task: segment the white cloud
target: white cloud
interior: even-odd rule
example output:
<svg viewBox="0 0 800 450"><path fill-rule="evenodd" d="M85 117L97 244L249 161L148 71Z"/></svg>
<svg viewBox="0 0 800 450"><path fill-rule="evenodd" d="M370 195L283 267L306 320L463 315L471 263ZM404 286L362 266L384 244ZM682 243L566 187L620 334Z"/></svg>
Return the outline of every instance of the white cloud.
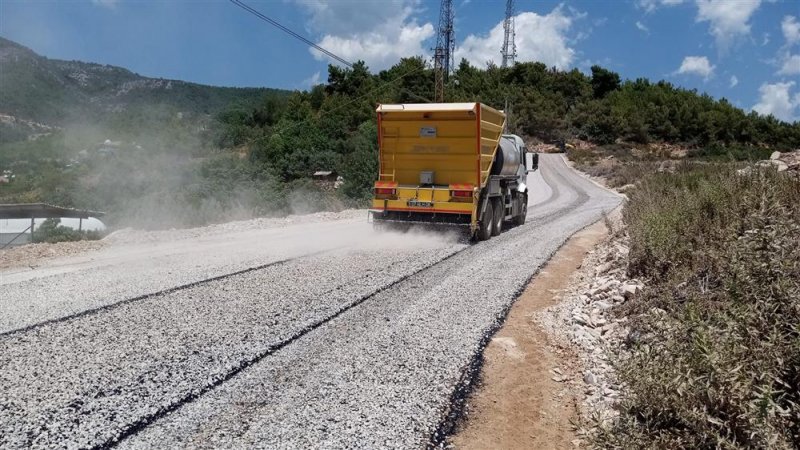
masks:
<svg viewBox="0 0 800 450"><path fill-rule="evenodd" d="M435 35L434 26L430 23L419 24L414 16L416 14L417 0L393 0L377 1L341 0L334 2L321 2L317 0L294 0L304 7L310 16L309 27L323 37L317 40L318 45L349 61L364 60L372 70L386 69L397 62L401 57L428 55L428 46L423 43ZM317 60L327 60L329 57L312 48L311 52Z"/></svg>
<svg viewBox="0 0 800 450"><path fill-rule="evenodd" d="M738 78L734 75L733 74L730 78L730 82L729 87L732 88L733 88L738 85Z"/></svg>
<svg viewBox="0 0 800 450"><path fill-rule="evenodd" d="M320 71L317 71L310 77L304 80L303 80L302 84L304 87L308 87L310 88L321 83L320 82L321 75Z"/></svg>
<svg viewBox="0 0 800 450"><path fill-rule="evenodd" d="M711 65L707 57L703 56L685 56L680 67L677 71L678 74L690 74L702 76L704 79L708 79L713 73L715 66Z"/></svg>
<svg viewBox="0 0 800 450"><path fill-rule="evenodd" d="M636 28L646 33L649 33L649 28L639 21L638 20L635 24Z"/></svg>
<svg viewBox="0 0 800 450"><path fill-rule="evenodd" d="M787 15L783 19L781 23L781 28L787 45L792 45L796 43L800 42L800 24L794 16Z"/></svg>
<svg viewBox="0 0 800 450"><path fill-rule="evenodd" d="M795 114L800 107L800 93L795 94L792 98L791 91L796 83L790 82L780 83L769 84L765 83L759 88L760 100L752 109L757 112L764 115L772 115L779 119L789 122L799 120Z"/></svg>
<svg viewBox="0 0 800 450"><path fill-rule="evenodd" d="M684 0L638 0L636 3L637 7L643 9L647 12L652 12L660 6L673 6L678 5L684 3Z"/></svg>
<svg viewBox="0 0 800 450"><path fill-rule="evenodd" d="M778 73L778 74L783 75L800 75L800 54L795 55L787 55L783 62L782 66Z"/></svg>
<svg viewBox="0 0 800 450"><path fill-rule="evenodd" d="M109 8L115 8L119 2L119 0L92 0L92 3L95 5L101 6Z"/></svg>
<svg viewBox="0 0 800 450"><path fill-rule="evenodd" d="M565 69L572 64L576 53L574 49L570 47L570 39L567 35L574 21L585 16L577 13L567 14L562 7L557 7L547 15L539 15L533 12L524 12L515 16L516 43L518 56L516 60L521 62L528 61L538 61L550 66L554 66L560 69ZM502 46L504 33L502 20L491 29L487 35L469 35L456 48L456 61L465 58L474 66L482 67L491 60L497 63L501 60L500 50Z"/></svg>
<svg viewBox="0 0 800 450"><path fill-rule="evenodd" d="M761 4L761 0L695 0L698 8L697 22L709 21L710 25L710 32L715 38L718 47L722 52L727 51L733 42L739 37L748 35L750 31L749 19Z"/></svg>
<svg viewBox="0 0 800 450"><path fill-rule="evenodd" d="M385 69L398 62L400 58L409 56L428 55L427 50L422 46L422 42L434 36L434 27L429 23L419 26L416 21L400 26L399 32L372 31L351 36L345 37L326 35L317 44L349 61L364 60L371 69L378 70ZM311 50L317 60L323 60L327 57L317 50Z"/></svg>

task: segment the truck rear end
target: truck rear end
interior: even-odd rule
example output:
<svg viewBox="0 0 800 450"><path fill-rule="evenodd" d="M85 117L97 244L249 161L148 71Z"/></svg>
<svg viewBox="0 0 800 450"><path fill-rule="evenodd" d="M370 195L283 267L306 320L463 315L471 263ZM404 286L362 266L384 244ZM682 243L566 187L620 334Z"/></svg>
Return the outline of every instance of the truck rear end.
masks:
<svg viewBox="0 0 800 450"><path fill-rule="evenodd" d="M465 227L472 235L478 230L481 211L481 194L487 184L505 123L505 114L480 103L450 103L446 104L422 104L380 105L377 109L378 115L380 166L378 179L375 183L371 212L375 223L451 225Z"/></svg>

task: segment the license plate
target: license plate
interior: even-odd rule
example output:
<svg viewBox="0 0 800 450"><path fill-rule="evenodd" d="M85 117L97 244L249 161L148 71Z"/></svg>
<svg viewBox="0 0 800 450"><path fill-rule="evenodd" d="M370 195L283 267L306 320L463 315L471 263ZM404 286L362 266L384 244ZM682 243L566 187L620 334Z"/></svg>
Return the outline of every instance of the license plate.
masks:
<svg viewBox="0 0 800 450"><path fill-rule="evenodd" d="M433 203L432 202L428 202L413 200L409 200L406 204L410 207L433 207Z"/></svg>

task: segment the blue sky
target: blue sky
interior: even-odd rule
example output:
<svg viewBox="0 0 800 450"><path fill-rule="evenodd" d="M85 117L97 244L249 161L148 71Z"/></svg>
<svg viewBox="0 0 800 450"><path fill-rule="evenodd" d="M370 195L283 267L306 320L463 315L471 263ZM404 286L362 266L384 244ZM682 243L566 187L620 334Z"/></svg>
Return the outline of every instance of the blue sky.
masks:
<svg viewBox="0 0 800 450"><path fill-rule="evenodd" d="M729 99L733 104L788 120L800 120L800 0L517 0L516 30L519 61L537 60L565 69L576 67L585 71L595 63L619 72L623 78L666 79L678 85ZM0 0L0 35L21 43L48 57L89 61L126 67L143 75L230 86L263 86L305 90L316 80L325 81L328 60L302 44L226 1L145 1L121 0L70 1ZM429 56L434 45L439 8L439 0L245 0L248 4L348 60L364 59L372 69L383 69L393 64L400 56L422 54ZM457 55L482 66L488 60L499 62L505 0L455 0Z"/></svg>

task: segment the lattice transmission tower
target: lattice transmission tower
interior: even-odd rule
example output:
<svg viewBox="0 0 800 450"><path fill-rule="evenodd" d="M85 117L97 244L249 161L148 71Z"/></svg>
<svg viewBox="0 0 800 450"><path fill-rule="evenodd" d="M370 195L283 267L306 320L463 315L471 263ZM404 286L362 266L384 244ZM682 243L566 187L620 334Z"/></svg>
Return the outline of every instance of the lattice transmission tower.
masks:
<svg viewBox="0 0 800 450"><path fill-rule="evenodd" d="M434 52L435 94L435 102L444 102L444 89L445 83L454 67L455 48L454 19L455 13L452 0L441 0L440 14L437 35L437 43Z"/></svg>
<svg viewBox="0 0 800 450"><path fill-rule="evenodd" d="M515 28L514 17L515 13L514 0L507 0L504 24L504 39L501 51L502 59L502 63L501 67L513 66L517 55L517 51L515 41Z"/></svg>

